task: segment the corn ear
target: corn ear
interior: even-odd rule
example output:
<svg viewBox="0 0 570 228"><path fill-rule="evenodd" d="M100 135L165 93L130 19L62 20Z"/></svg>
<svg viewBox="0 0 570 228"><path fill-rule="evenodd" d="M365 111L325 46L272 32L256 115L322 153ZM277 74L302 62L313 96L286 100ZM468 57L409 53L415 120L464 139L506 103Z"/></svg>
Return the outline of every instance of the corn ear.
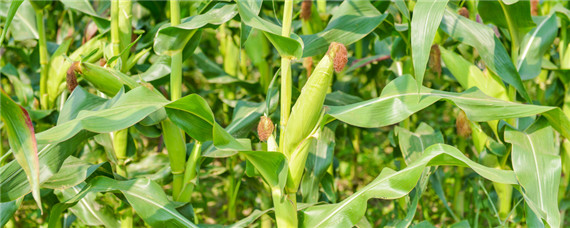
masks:
<svg viewBox="0 0 570 228"><path fill-rule="evenodd" d="M50 104L54 103L57 98L61 93L65 87L60 86L64 81L68 72L67 71L72 64L71 62L65 60L63 53L59 53L58 55L54 55L50 61L49 65L48 74L47 89L48 99ZM106 39L101 36L97 36L87 42L72 53L68 58L74 61L93 62L97 60L102 57L103 53L100 48L102 44ZM82 56L88 56L84 59L82 59Z"/></svg>
<svg viewBox="0 0 570 228"><path fill-rule="evenodd" d="M346 48L342 44L333 42L330 46L329 50L316 67L303 88L299 97L292 109L292 112L285 130L282 151L290 160L292 154L302 141L306 139L317 124L319 118L326 94L331 83L332 79L333 67L338 71L342 69L346 63Z"/></svg>
<svg viewBox="0 0 570 228"><path fill-rule="evenodd" d="M312 146L316 139L310 136L312 132L318 124L320 118L325 97L332 80L333 68L338 72L343 69L347 61L347 52L343 44L333 42L330 46L329 50L319 63L303 88L301 94L293 107L292 112L284 132L284 137L282 151L289 161L289 174L287 182L287 192L292 193L297 192L304 169L308 153Z"/></svg>
<svg viewBox="0 0 570 228"><path fill-rule="evenodd" d="M96 88L100 91L109 96L113 96L120 90L123 85L125 85L131 89L138 87L139 85L135 80L131 78L127 75L117 70L109 68L102 67L98 65L85 62L80 63L73 63L77 65L76 72L80 74Z"/></svg>

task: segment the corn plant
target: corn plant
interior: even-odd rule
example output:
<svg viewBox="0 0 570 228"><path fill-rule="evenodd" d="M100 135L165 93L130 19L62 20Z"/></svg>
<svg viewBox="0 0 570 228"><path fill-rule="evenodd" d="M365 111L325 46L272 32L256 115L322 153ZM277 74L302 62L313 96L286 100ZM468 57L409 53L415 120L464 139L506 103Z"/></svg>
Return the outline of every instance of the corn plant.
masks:
<svg viewBox="0 0 570 228"><path fill-rule="evenodd" d="M12 0L0 2L0 74L1 78L0 171L0 226L5 227L380 227L521 227L567 227L570 196L570 13L568 1L454 0L367 1L286 0L280 1L244 0L227 1L185 0L140 1L124 0L79 1Z"/></svg>

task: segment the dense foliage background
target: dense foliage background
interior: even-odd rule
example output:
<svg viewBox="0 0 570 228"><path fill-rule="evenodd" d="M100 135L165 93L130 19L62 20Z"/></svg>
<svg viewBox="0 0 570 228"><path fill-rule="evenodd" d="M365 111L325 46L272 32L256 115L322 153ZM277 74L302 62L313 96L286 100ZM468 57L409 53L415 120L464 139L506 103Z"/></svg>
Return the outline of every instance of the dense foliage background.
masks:
<svg viewBox="0 0 570 228"><path fill-rule="evenodd" d="M0 0L0 72L1 76L0 223L7 227L187 227L228 226L275 227L280 218L302 227L416 227L570 226L566 211L570 205L570 13L568 1L481 0L305 1L186 1L76 0L42 1ZM334 41L345 45L349 63L338 66L341 46L330 46Z"/></svg>

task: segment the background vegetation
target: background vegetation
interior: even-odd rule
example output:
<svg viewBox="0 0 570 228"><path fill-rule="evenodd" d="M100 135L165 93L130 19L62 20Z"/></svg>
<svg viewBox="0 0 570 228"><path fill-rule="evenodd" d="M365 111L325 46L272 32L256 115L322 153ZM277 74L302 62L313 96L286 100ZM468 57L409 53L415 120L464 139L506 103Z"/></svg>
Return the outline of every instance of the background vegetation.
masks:
<svg viewBox="0 0 570 228"><path fill-rule="evenodd" d="M249 227L443 227L496 227L570 227L566 211L570 205L570 13L568 1L477 0L309 1L200 1L62 0L58 1L0 0L1 131L0 162L0 225L7 227Z"/></svg>

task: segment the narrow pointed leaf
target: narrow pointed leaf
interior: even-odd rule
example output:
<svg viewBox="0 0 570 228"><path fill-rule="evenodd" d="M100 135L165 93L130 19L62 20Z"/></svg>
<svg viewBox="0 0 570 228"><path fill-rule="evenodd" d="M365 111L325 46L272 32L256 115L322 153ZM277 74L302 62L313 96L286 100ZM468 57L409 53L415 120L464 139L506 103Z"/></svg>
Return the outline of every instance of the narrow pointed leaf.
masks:
<svg viewBox="0 0 570 228"><path fill-rule="evenodd" d="M510 128L505 131L505 141L512 143L512 163L514 171L520 184L524 190L526 202L536 215L546 221L552 227L560 227L560 214L558 208L558 194L561 172L561 159L555 149L554 131L552 129L544 119L540 119L523 132Z"/></svg>
<svg viewBox="0 0 570 228"><path fill-rule="evenodd" d="M232 136L215 121L213 113L205 100L197 94L191 94L167 105L166 106L166 111L170 119L180 128L193 138L201 142L212 141L217 149L236 151L251 150L251 148L248 141L238 140Z"/></svg>
<svg viewBox="0 0 570 228"><path fill-rule="evenodd" d="M342 121L355 126L372 128L385 126L397 123L441 99L452 101L456 105L465 112L468 118L473 121L480 122L503 119L524 117L539 114L543 114L552 124L554 128L566 137L570 137L570 122L559 107L520 104L489 97L476 88L472 88L462 93L457 93L434 90L424 87L420 91L421 97L418 97L417 88L412 76L406 75L393 80L385 87L380 97L361 102L343 106L329 106L328 114Z"/></svg>
<svg viewBox="0 0 570 228"><path fill-rule="evenodd" d="M506 82L515 87L517 90L525 100L530 101L531 100L523 84L520 76L509 56L506 50L491 28L463 17L447 9L444 14L440 28L454 39L473 47L478 51L487 68L492 71Z"/></svg>
<svg viewBox="0 0 570 228"><path fill-rule="evenodd" d="M32 6L29 1L14 0L16 1L0 1L0 15L6 15L6 19L4 20L6 23L3 29L2 34L4 34L10 31L11 37L16 41L23 41L33 39L38 39L39 35L37 30L35 12ZM7 22L11 19L11 23Z"/></svg>
<svg viewBox="0 0 570 228"><path fill-rule="evenodd" d="M102 225L106 227L120 227L120 223L116 218L117 216L112 213L112 209L105 205L100 205L96 200L96 193L91 192L85 195L78 203L68 209L78 218L78 219L87 225L92 226L100 226ZM62 202L78 194L85 185L83 182L83 184L71 187L66 189L60 190L56 190L55 193Z"/></svg>
<svg viewBox="0 0 570 228"><path fill-rule="evenodd" d="M85 131L80 131L79 133L67 140L55 144L39 145L38 158L40 166L40 183L44 183L51 177L59 171L64 162L72 153L76 152L84 140L91 137L96 134ZM12 161L0 168L0 173L4 174L0 176L0 202L6 202L15 200L29 193L31 190L30 184L26 179L26 174L18 162ZM58 124L64 123L75 119L80 113L88 110L91 111L103 109L113 104L115 100L107 100L88 93L78 86L70 96L60 112ZM119 98L124 94L120 94L115 98Z"/></svg>
<svg viewBox="0 0 570 228"><path fill-rule="evenodd" d="M287 160L283 154L279 152L259 151L243 151L239 154L243 154L246 158L259 172L264 179L272 188L276 188L283 189L286 183L288 172Z"/></svg>
<svg viewBox="0 0 570 228"><path fill-rule="evenodd" d="M0 47L1 47L8 31L9 31L10 25L15 16L18 9L23 2L23 0L15 0L11 1L5 21L2 32L0 36Z"/></svg>
<svg viewBox="0 0 570 228"><path fill-rule="evenodd" d="M418 181L423 171L426 166L443 165L456 165L471 168L480 175L485 178L495 182L510 184L517 184L514 172L486 167L470 160L454 147L442 144L436 144L426 148L422 156L403 170L397 171L386 169L372 182L346 199L337 204L321 205L310 207L303 211L304 219L301 227L350 227L357 223L364 215L367 205L367 201L372 198L391 199L396 199L404 196L412 190Z"/></svg>
<svg viewBox="0 0 570 228"><path fill-rule="evenodd" d="M80 184L84 181L100 167L106 165L110 169L109 163L101 163L92 165L76 157L70 156L65 160L60 169L57 173L52 176L46 181L41 184L42 188L61 189L65 189L70 188L76 186Z"/></svg>
<svg viewBox="0 0 570 228"><path fill-rule="evenodd" d="M413 61L415 76L418 88L421 88L422 83L433 40L434 40L435 35L443 16L448 0L418 0L414 9L411 24L411 44Z"/></svg>
<svg viewBox="0 0 570 228"><path fill-rule="evenodd" d="M303 55L303 42L299 36L293 33L288 37L281 36L281 27L259 16L258 15L260 11L262 2L261 0L238 0L237 3L239 14L243 23L255 29L262 31L277 50L282 57L290 57L300 59Z"/></svg>
<svg viewBox="0 0 570 228"><path fill-rule="evenodd" d="M395 129L395 133L398 137L399 146L406 163L409 165L419 158L423 153L425 149L432 145L444 142L441 132L435 130L428 125L422 122L417 128L415 132L412 132L404 128L396 127ZM397 227L408 227L411 223L416 213L418 203L423 193L425 192L431 173L434 168L430 167L426 167L423 172L416 186L412 201L409 207L405 218L397 224Z"/></svg>
<svg viewBox="0 0 570 228"><path fill-rule="evenodd" d="M327 50L331 42L336 42L341 43L347 46L361 39L373 31L388 15L380 13L369 1L353 0L349 0L341 3L332 16L329 23L325 29L315 34L301 36L304 44L303 57L306 57L324 54Z"/></svg>
<svg viewBox="0 0 570 228"><path fill-rule="evenodd" d="M517 69L521 76L522 80L527 80L532 79L539 75L544 54L549 50L556 36L558 29L555 14L551 14L550 16L541 18L541 21L537 23L537 27L528 32L522 41L518 58Z"/></svg>
<svg viewBox="0 0 570 228"><path fill-rule="evenodd" d="M237 13L235 4L218 3L214 7L204 14L197 15L182 19L181 24L174 26L167 24L163 25L158 32L154 40L154 48L155 52L161 55L171 55L182 50L193 36L197 29L201 28L209 24L216 25L222 24L233 18Z"/></svg>
<svg viewBox="0 0 570 228"><path fill-rule="evenodd" d="M431 127L425 123L421 122L414 133L406 129L397 126L395 129L395 133L398 137L399 146L405 161L408 165L412 163L420 157L425 149L432 145L439 143L444 143L443 135L438 131L436 131Z"/></svg>
<svg viewBox="0 0 570 228"><path fill-rule="evenodd" d="M522 38L535 24L532 19L531 14L531 6L530 1L520 1L510 4L506 4L506 1L496 0L498 1L483 1L477 5L479 14L485 23L491 23L506 29L512 30L515 34L509 34L512 36L517 36L517 38L511 40L520 42Z"/></svg>
<svg viewBox="0 0 570 228"><path fill-rule="evenodd" d="M133 125L140 121L150 114L158 110L168 103L166 99L157 93L150 90L142 86L134 89L128 92L109 107L101 110L93 111L83 111L79 113L75 119L65 122L38 134L37 137L39 143L43 144L60 142L70 138L82 130L86 130L98 133L106 133L124 129Z"/></svg>
<svg viewBox="0 0 570 228"><path fill-rule="evenodd" d="M115 191L119 191L123 194L139 216L149 225L155 227L198 227L178 212L175 208L173 203L169 201L166 195L160 186L154 182L148 179L136 179L125 181L119 181L105 177L100 176L93 179L78 193L65 202L57 205L57 213L52 212L50 216L50 223L57 220L65 209L81 201L84 197L90 193Z"/></svg>
<svg viewBox="0 0 570 228"><path fill-rule="evenodd" d="M20 199L12 201L6 202L0 202L0 227L5 227L5 226L11 218L12 219L16 211L17 211L21 204L24 198L20 198Z"/></svg>
<svg viewBox="0 0 570 228"><path fill-rule="evenodd" d="M2 90L1 90L1 119L6 130L10 146L17 161L24 170L27 176L27 180L30 184L33 196L39 208L41 209L40 182L40 165L38 157L38 152L36 139L33 124L26 110L15 102ZM2 176L6 175L2 171Z"/></svg>
<svg viewBox="0 0 570 228"><path fill-rule="evenodd" d="M476 87L489 96L502 99L508 101L509 99L506 88L500 78L490 72L485 75L478 67L464 59L463 57L440 46L441 57L446 66L461 85L465 89Z"/></svg>

